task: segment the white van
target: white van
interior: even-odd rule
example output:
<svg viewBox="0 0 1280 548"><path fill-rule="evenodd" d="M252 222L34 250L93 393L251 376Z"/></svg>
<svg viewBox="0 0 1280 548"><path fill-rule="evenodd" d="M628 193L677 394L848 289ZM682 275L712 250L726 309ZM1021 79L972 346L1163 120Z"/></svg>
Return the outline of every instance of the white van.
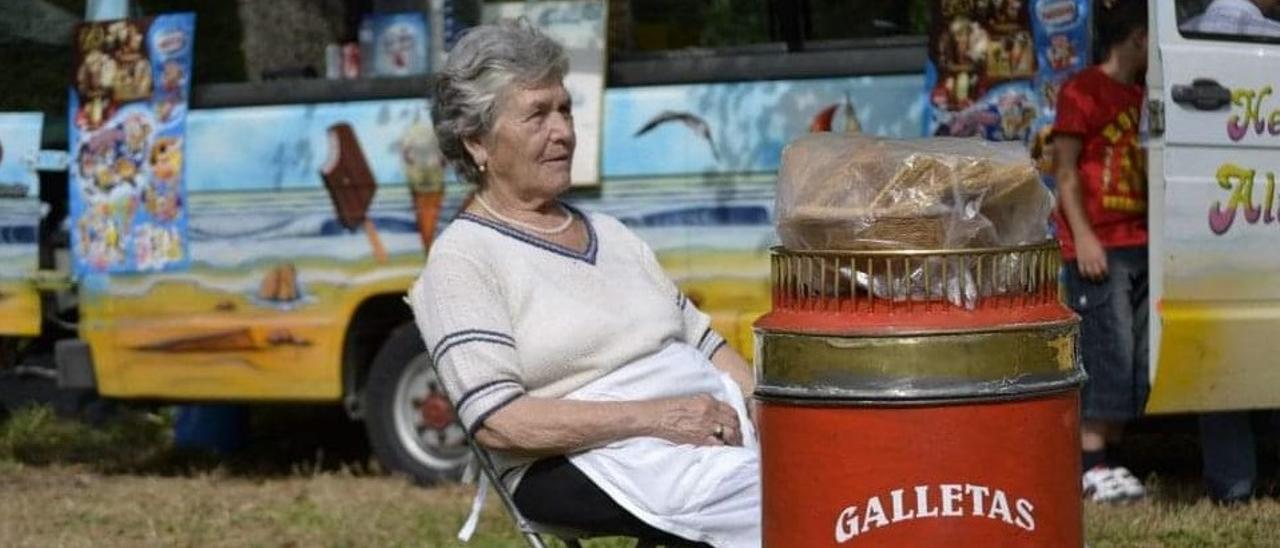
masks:
<svg viewBox="0 0 1280 548"><path fill-rule="evenodd" d="M1151 365L1153 388L1147 410L1153 413L1280 407L1280 201L1277 197L1276 176L1280 162L1280 38L1262 37L1263 27L1252 27L1256 35L1192 32L1192 18L1202 13L1210 0L1150 0L1152 46L1148 76L1148 104L1151 252L1151 300L1156 321L1151 322Z"/></svg>

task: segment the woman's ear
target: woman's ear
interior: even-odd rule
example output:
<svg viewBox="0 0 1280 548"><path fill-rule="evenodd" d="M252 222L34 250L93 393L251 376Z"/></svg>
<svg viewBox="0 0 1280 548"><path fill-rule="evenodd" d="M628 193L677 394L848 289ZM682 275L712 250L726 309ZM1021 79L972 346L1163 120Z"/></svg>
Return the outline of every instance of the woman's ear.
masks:
<svg viewBox="0 0 1280 548"><path fill-rule="evenodd" d="M468 153L477 167L484 166L488 163L488 151L479 139L472 138L468 138L463 140L464 145Z"/></svg>

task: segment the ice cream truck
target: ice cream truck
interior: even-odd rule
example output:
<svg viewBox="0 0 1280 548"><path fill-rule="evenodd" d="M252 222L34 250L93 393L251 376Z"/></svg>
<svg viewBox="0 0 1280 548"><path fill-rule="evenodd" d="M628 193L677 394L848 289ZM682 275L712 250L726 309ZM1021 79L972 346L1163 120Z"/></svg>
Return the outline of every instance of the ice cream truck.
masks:
<svg viewBox="0 0 1280 548"><path fill-rule="evenodd" d="M457 476L469 456L403 297L422 268L433 235L446 227L471 188L443 176L429 113L428 75L349 81L313 80L193 86L185 106L181 89L160 87L183 81L182 69L151 59L156 93L147 100L122 100L102 91L100 66L119 51L78 60L69 125L73 132L61 169L46 165L44 196L31 183L21 199L0 202L0 331L13 363L34 363L51 347L59 385L125 401L172 403L302 402L339 404L364 425L375 454L384 465L426 483ZM575 66L566 84L574 95L578 140L573 189L566 198L579 207L615 216L643 237L687 296L712 316L715 328L743 354L752 355L751 323L769 307L768 277L775 175L784 144L808 131L853 130L905 138L920 134L923 42L917 38L876 39L807 52L788 52L777 43L704 55L646 55L603 63L603 14L581 8L604 2L504 3L508 7L579 6L535 21L575 25L574 17L595 17L594 38L579 27L565 39ZM83 35L94 44L129 49L126 59L135 68L142 50L160 42L155 22ZM143 70L126 98L145 97ZM167 34L163 42L178 51L184 42ZM182 174L181 194L166 182ZM170 231L140 231L148 222ZM179 114L184 131L171 131Z"/></svg>
<svg viewBox="0 0 1280 548"><path fill-rule="evenodd" d="M30 193L0 200L0 354L9 366L51 346L60 384L121 400L159 402L301 402L341 404L364 425L380 462L425 483L456 477L469 455L403 297L422 267L432 234L446 229L469 189L440 177L423 76L354 83L323 81L198 86L192 89L182 148L163 148L148 169L182 166L186 193L173 203L128 197L129 182L116 191L140 208L174 208L186 223L179 240L150 240L150 251L180 245L188 260L179 268L71 275L67 258L86 242L119 245L121 227L78 220L54 221L66 208ZM580 143L575 162L590 171L568 198L579 207L614 215L645 238L682 290L713 318L715 328L746 356L753 354L751 323L769 307L768 280L776 172L785 143L810 131L850 131L899 138L920 137L924 124L926 39L878 38L823 48L746 48L701 55L652 55L610 60L597 75L597 95L574 96ZM1266 407L1280 405L1279 373L1267 364L1280 347L1267 342L1280 324L1280 256L1267 244L1280 216L1271 157L1280 145L1280 105L1269 79L1280 60L1280 43L1256 36L1184 32L1178 26L1203 10L1206 1L1153 2L1148 107L1151 206L1152 414ZM71 149L67 169L82 169Z"/></svg>

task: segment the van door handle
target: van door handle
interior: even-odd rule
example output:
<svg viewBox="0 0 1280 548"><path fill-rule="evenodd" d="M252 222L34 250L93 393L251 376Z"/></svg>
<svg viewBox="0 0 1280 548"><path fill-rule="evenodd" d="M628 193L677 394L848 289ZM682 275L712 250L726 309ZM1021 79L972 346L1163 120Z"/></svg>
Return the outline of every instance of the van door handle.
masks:
<svg viewBox="0 0 1280 548"><path fill-rule="evenodd" d="M1232 93L1213 79L1202 78L1193 80L1192 85L1173 85L1172 90L1172 100L1179 104L1206 111L1215 111L1231 104L1232 100Z"/></svg>

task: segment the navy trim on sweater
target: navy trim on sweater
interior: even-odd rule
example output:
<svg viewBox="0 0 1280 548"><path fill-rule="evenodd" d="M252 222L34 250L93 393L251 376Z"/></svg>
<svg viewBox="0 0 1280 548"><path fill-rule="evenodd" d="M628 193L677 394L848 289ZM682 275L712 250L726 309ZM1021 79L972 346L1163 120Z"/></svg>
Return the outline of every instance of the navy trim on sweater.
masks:
<svg viewBox="0 0 1280 548"><path fill-rule="evenodd" d="M707 355L708 360L715 355L721 348L727 345L727 340L721 339L713 348Z"/></svg>
<svg viewBox="0 0 1280 548"><path fill-rule="evenodd" d="M508 335L484 330L466 330L454 333L445 337L437 344L436 348L431 354L432 362L438 364L447 352L458 345L473 342L486 342L509 347L515 349L515 340Z"/></svg>
<svg viewBox="0 0 1280 548"><path fill-rule="evenodd" d="M702 350L709 337L712 335L713 331L709 326L704 332L695 346L699 349Z"/></svg>
<svg viewBox="0 0 1280 548"><path fill-rule="evenodd" d="M515 394L499 403L479 416L477 418L466 430L473 436L476 432L491 415L524 395L523 393Z"/></svg>
<svg viewBox="0 0 1280 548"><path fill-rule="evenodd" d="M520 387L519 383L513 380L499 380L486 383L479 386L464 394L454 405L455 409L460 410L476 396L487 390L500 385L511 384Z"/></svg>
<svg viewBox="0 0 1280 548"><path fill-rule="evenodd" d="M510 334L496 331L480 329L466 329L450 333L444 336L437 342L436 347L437 350L452 339L458 337L477 334L491 336L495 338L508 340L514 343L514 339Z"/></svg>
<svg viewBox="0 0 1280 548"><path fill-rule="evenodd" d="M457 219L470 221L490 228L504 235L533 246L569 258L582 261L595 266L598 249L598 239L594 228L587 215L575 208L566 204L562 204L572 213L581 218L586 228L588 236L588 244L586 250L581 253L564 246L526 233L504 224L466 212L458 214Z"/></svg>

